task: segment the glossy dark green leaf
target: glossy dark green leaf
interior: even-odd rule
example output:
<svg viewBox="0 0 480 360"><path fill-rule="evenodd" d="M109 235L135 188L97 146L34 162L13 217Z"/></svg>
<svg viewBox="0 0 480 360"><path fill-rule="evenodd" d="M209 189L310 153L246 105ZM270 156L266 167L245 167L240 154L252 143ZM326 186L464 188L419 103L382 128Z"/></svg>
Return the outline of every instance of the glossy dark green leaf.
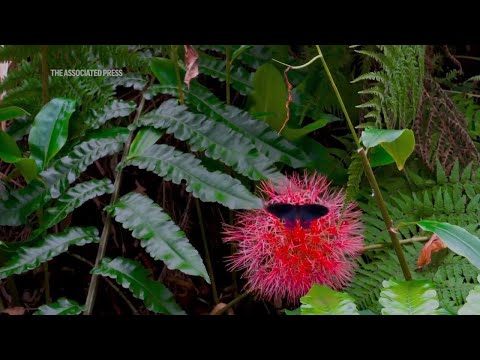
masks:
<svg viewBox="0 0 480 360"><path fill-rule="evenodd" d="M131 144L128 156L133 157L141 154L147 149L154 144L160 139L164 132L165 131L157 129L154 127L148 126L140 129L137 133L134 139Z"/></svg>
<svg viewBox="0 0 480 360"><path fill-rule="evenodd" d="M155 58L151 60L150 67L155 76L159 81L161 85L177 85L177 80L174 63L171 60L163 58ZM184 77L184 71L180 69L181 73L181 79L185 78Z"/></svg>
<svg viewBox="0 0 480 360"><path fill-rule="evenodd" d="M70 189L59 197L55 206L46 209L42 218L42 226L33 233L32 238L35 238L39 236L45 231L58 223L64 219L75 209L79 207L87 201L107 193L110 194L113 192L113 185L110 180L108 178L100 180L92 180L78 184Z"/></svg>
<svg viewBox="0 0 480 360"><path fill-rule="evenodd" d="M41 315L45 316L50 315L77 315L81 314L84 310L84 306L79 305L76 301L70 300L66 298L61 298L56 301L50 304L46 304L39 307L37 311L32 314L35 315Z"/></svg>
<svg viewBox="0 0 480 360"><path fill-rule="evenodd" d="M463 228L458 226L447 223L428 220L423 220L416 223L424 230L435 233L445 244L452 251L466 258L475 266L480 270L480 239Z"/></svg>
<svg viewBox="0 0 480 360"><path fill-rule="evenodd" d="M362 132L361 141L368 148L372 148L380 144L395 161L399 170L402 170L408 157L412 154L415 148L415 140L413 131L409 129L397 130L370 129L366 129Z"/></svg>
<svg viewBox="0 0 480 360"><path fill-rule="evenodd" d="M222 123L215 122L203 115L188 112L186 106L178 105L177 100L173 99L165 102L157 109L142 116L134 126L152 126L158 128L167 129L167 133L172 134L178 139L189 142L192 151L205 151L205 155L213 159L222 161L241 174L246 176L253 180L268 179L277 182L284 178L271 161L256 150L254 144L243 134L228 127Z"/></svg>
<svg viewBox="0 0 480 360"><path fill-rule="evenodd" d="M31 158L35 160L39 169L45 169L48 165L50 161L60 150L66 143L68 136L68 130L69 120L75 109L75 101L67 99L61 99L57 98L52 100L44 106L36 116L31 129L28 140L31 152Z"/></svg>
<svg viewBox="0 0 480 360"><path fill-rule="evenodd" d="M382 315L436 315L445 314L445 310L439 309L439 301L433 284L426 280L417 280L403 281L391 279L383 281L383 289L381 292L379 302L383 307L381 311Z"/></svg>
<svg viewBox="0 0 480 360"><path fill-rule="evenodd" d="M7 163L14 163L18 161L22 158L22 154L15 140L11 136L4 132L0 130L0 160L1 160Z"/></svg>
<svg viewBox="0 0 480 360"><path fill-rule="evenodd" d="M8 106L10 107L0 108L0 122L14 119L18 117L20 117L24 115L30 115L28 112L16 106Z"/></svg>
<svg viewBox="0 0 480 360"><path fill-rule="evenodd" d="M102 126L109 120L116 118L125 117L131 114L136 108L136 103L132 101L126 101L114 100L112 103L106 104L103 110L98 112L94 111L94 113L90 120L86 121L89 125L89 129L96 129Z"/></svg>
<svg viewBox="0 0 480 360"><path fill-rule="evenodd" d="M121 223L123 227L132 231L132 236L142 241L141 244L154 259L164 261L168 268L179 270L187 274L202 277L208 282L210 282L208 274L201 258L197 250L191 245L183 231L179 228L163 210L147 196L137 193L132 192L125 195L121 198L112 206L109 209L117 221Z"/></svg>
<svg viewBox="0 0 480 360"><path fill-rule="evenodd" d="M20 274L36 268L41 264L65 252L69 246L75 245L80 246L90 243L99 241L98 232L97 228L89 227L84 228L78 227L71 227L61 233L48 235L43 239L41 239L35 244L30 245L18 248L16 254L9 259L0 269L0 280L14 274Z"/></svg>
<svg viewBox="0 0 480 360"><path fill-rule="evenodd" d="M100 266L94 269L91 273L112 278L123 287L130 290L135 297L144 301L146 308L157 313L172 315L185 315L185 312L176 303L173 294L161 283L152 279L148 270L142 266L140 262L124 258L118 257L112 260L108 258L104 258Z"/></svg>
<svg viewBox="0 0 480 360"><path fill-rule="evenodd" d="M146 170L151 171L167 180L179 185L184 179L187 184L186 191L192 192L194 196L205 202L217 202L231 209L260 209L263 205L262 200L255 196L242 185L240 181L220 172L210 172L202 165L200 160L191 154L187 153L183 153L168 145L163 144L161 145L153 145L140 155L127 159L125 165L133 165Z"/></svg>
<svg viewBox="0 0 480 360"><path fill-rule="evenodd" d="M0 131L0 160L1 160L7 163L13 163L16 167L21 173L24 177L28 183L36 177L38 173L38 169L36 164L34 160L27 158L23 158L20 150L17 145L15 141L11 136L4 132Z"/></svg>
<svg viewBox="0 0 480 360"><path fill-rule="evenodd" d="M306 166L310 160L303 151L283 137L279 136L266 122L256 119L248 113L236 107L227 105L222 102L211 92L197 82L190 84L190 88L184 87L183 91L185 95L185 99L188 105L195 108L214 121L222 122L234 130L242 133L248 137L255 145L259 151L273 162L282 162L295 168ZM178 89L176 85L154 85L144 94L147 99L151 98L154 94L163 93L178 96Z"/></svg>
<svg viewBox="0 0 480 360"><path fill-rule="evenodd" d="M368 155L370 162L371 168L375 167L387 165L394 163L395 163L395 161L392 157L383 147L379 146L375 147L368 150Z"/></svg>
<svg viewBox="0 0 480 360"><path fill-rule="evenodd" d="M64 157L55 161L52 166L44 171L27 186L19 190L11 192L9 199L5 201L0 201L0 225L20 225L26 222L28 216L41 207L52 198L58 198L78 177L87 167L102 157L113 154L122 150L124 144L128 137L129 131L125 129L121 131L113 131L116 129L108 129L108 131L95 132L89 140L83 142L76 146Z"/></svg>

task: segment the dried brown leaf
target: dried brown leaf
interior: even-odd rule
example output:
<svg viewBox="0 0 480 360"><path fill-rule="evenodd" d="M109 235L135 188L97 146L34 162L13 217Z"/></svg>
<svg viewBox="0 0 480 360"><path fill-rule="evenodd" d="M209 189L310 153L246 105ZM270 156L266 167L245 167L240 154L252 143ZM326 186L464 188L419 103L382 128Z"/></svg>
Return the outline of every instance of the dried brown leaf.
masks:
<svg viewBox="0 0 480 360"><path fill-rule="evenodd" d="M431 257L432 253L438 252L442 249L446 248L446 246L442 240L438 236L434 234L430 239L424 246L421 251L417 261L417 270L423 268L431 262Z"/></svg>
<svg viewBox="0 0 480 360"><path fill-rule="evenodd" d="M189 88L190 85L190 81L198 76L199 72L198 66L199 62L199 56L196 50L190 45L184 45L185 51L185 58L186 72L185 76L184 81Z"/></svg>

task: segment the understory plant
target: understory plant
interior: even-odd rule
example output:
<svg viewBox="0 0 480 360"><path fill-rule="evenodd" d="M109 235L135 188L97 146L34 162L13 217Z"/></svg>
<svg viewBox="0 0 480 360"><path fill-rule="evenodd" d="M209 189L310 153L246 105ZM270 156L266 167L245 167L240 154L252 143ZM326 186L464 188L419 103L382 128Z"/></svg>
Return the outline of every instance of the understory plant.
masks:
<svg viewBox="0 0 480 360"><path fill-rule="evenodd" d="M21 291L26 278L36 278L42 288L33 315L89 315L102 311L107 294L123 303L117 313L152 314L228 313L250 294L253 302L264 301L291 314L478 314L478 269L480 265L480 241L478 237L478 155L473 104L465 110L455 105L429 71L426 46L384 46L362 48L306 46L294 54L288 46L231 45L41 46L7 46L0 49L0 61L14 62L6 79L0 83L0 93L7 93L0 104L0 279L11 299L0 298L1 308L25 306ZM56 263L67 260L74 267L83 265L86 274L74 299L59 292ZM72 68L116 69L121 76L59 77L49 70ZM432 263L413 272L423 245L435 233L445 248L432 255ZM443 125L433 126L444 105L453 116ZM267 210L270 204L291 205L281 217ZM307 212L302 205L320 205L329 211L321 215ZM202 299L200 312L187 300L193 297ZM440 148L457 134L463 141ZM419 139L432 133L429 144ZM364 67L350 72L360 60ZM455 124L455 131L447 130L448 124Z"/></svg>

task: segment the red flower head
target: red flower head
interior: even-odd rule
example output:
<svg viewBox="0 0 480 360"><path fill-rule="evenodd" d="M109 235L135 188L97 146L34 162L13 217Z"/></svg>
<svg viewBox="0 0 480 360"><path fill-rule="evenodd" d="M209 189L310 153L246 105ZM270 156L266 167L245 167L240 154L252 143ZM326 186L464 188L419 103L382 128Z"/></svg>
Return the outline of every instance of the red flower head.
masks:
<svg viewBox="0 0 480 360"><path fill-rule="evenodd" d="M322 284L338 290L348 285L354 273L354 257L358 256L363 246L362 224L360 220L361 211L355 210L355 203L349 203L342 217L344 192L331 190L325 177L317 174L311 175L305 174L301 179L297 174L287 178L286 182L277 188L270 182L263 182L259 189L266 196L265 205L283 203L295 205L318 204L328 208L328 213L310 222L300 222L297 218L296 223L290 224L265 209L244 211L238 216L235 226L225 225L224 241L237 243L238 252L229 258L230 270L244 270L243 277L247 279L246 288L261 298L269 300L284 298L293 303L306 294L313 284Z"/></svg>

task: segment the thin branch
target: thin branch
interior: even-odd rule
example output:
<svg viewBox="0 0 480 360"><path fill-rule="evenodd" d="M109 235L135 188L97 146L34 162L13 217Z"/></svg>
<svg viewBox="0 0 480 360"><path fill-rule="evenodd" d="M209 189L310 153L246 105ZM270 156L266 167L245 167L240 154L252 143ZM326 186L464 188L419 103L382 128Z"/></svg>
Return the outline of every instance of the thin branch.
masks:
<svg viewBox="0 0 480 360"><path fill-rule="evenodd" d="M106 217L95 262L95 267L99 266L104 256L105 255L112 224L112 216L109 212ZM87 296L84 315L90 315L92 314L98 288L98 275L92 274L91 280ZM123 175L123 169L120 169L116 175L114 183L114 190L111 198L110 205L114 204L118 201ZM128 156L129 148L134 136L135 131L131 131L123 150L122 159ZM135 118L134 122L140 117L145 103L145 97L142 97Z"/></svg>

